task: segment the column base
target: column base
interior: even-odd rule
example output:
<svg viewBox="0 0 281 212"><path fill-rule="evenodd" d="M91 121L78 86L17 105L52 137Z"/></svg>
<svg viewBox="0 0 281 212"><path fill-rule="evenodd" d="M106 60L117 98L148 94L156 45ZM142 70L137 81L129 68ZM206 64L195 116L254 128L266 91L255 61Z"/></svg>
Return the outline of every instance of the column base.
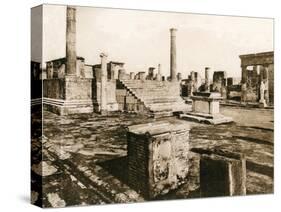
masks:
<svg viewBox="0 0 281 212"><path fill-rule="evenodd" d="M47 98L43 98L43 107L48 111L55 113L59 115L79 114L86 113L93 113L93 102L90 100L66 100Z"/></svg>
<svg viewBox="0 0 281 212"><path fill-rule="evenodd" d="M221 114L207 114L195 112L187 112L189 113L180 114L180 119L189 120L187 121L192 121L200 123L209 124L213 125L224 124L233 122L233 118L232 117L228 117Z"/></svg>

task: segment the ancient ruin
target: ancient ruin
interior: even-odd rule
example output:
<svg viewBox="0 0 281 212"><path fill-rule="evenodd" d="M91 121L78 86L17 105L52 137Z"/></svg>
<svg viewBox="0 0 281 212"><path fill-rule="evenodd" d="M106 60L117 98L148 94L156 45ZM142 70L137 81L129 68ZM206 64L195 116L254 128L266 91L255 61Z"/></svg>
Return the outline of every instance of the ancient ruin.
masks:
<svg viewBox="0 0 281 212"><path fill-rule="evenodd" d="M36 129L32 133L32 192L34 204L46 207L56 207L73 205L138 202L154 200L272 193L273 189L274 131L273 107L274 101L274 52L267 52L236 56L241 59L242 78L233 77L228 69L218 69L211 64L203 64L198 68L180 67L182 60L181 53L188 48L179 41L184 30L176 25L177 29L168 25L158 36L166 37L165 42L167 61L156 57L141 68L128 68L131 56L126 59L114 55L114 45L107 49L97 49L98 55L77 55L77 44L78 32L77 11L80 7L66 6L65 56L48 59L43 63L31 61L32 128ZM90 49L96 48L95 43L91 43ZM128 48L125 43L121 48ZM139 63L143 62L139 56Z"/></svg>
<svg viewBox="0 0 281 212"><path fill-rule="evenodd" d="M262 53L242 55L240 55L241 62L242 76L241 82L242 86L241 91L242 91L241 98L244 103L248 101L253 102L261 102L262 106L273 105L274 101L274 52L263 52Z"/></svg>

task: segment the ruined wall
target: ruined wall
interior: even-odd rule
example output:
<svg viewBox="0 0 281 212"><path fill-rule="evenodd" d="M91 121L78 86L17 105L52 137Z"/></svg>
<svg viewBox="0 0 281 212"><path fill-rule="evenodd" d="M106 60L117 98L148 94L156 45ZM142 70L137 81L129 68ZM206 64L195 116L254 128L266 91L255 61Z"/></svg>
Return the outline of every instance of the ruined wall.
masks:
<svg viewBox="0 0 281 212"><path fill-rule="evenodd" d="M58 59L46 62L46 67L47 77L48 79L59 78L65 78L66 58L60 58ZM77 57L76 66L76 76L81 78L85 78L85 59L82 57Z"/></svg>
<svg viewBox="0 0 281 212"><path fill-rule="evenodd" d="M250 101L255 102L259 101L261 96L260 93L260 88L261 80L263 80L265 84L265 90L266 94L265 96L267 104L273 104L274 102L274 64L274 51L270 52L263 52L255 54L240 55L242 72L242 78L241 83L246 84L246 91L241 93L245 101Z"/></svg>

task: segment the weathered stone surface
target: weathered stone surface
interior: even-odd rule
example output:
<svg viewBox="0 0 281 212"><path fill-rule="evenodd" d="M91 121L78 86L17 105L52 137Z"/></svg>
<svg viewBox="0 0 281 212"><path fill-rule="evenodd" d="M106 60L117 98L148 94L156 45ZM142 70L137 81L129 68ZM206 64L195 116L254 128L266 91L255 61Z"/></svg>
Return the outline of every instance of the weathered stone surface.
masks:
<svg viewBox="0 0 281 212"><path fill-rule="evenodd" d="M128 196L126 201L135 202L144 201L141 195L136 199L131 197L131 192L126 192L134 190L128 186L126 165L127 143L124 130L119 128L121 124L126 126L156 121L154 119L135 114L117 114L105 118L100 115L78 114L67 116L59 116L44 110L44 142L44 147L38 149L49 150L55 149L58 154L63 151L62 156L69 154L69 158L65 159L55 158L51 158L44 152L44 160L49 161L58 169L55 175L43 177L44 182L43 186L44 192L43 197L43 207L50 207L46 193L58 193L59 197L64 200L67 206L74 205L79 205L83 202L88 205L94 204L117 203L114 198L114 195L121 192ZM273 137L273 110L263 109L250 109L238 107L221 107L221 113L227 116L231 115L236 123L225 125L204 125L196 123L191 123L193 127L190 133L190 148L217 148L227 150L232 152L245 154L247 159L247 194L267 194L273 192L273 163L274 159L273 155L274 151ZM199 188L199 157L197 153L190 154L188 176L188 183L157 198L169 200L173 199L194 198L200 197ZM116 154L96 154L92 156L68 152L64 151L64 141L67 146L77 143L85 145L80 149L96 152L111 152ZM172 122L186 122L177 119L176 117L167 117L160 119ZM91 170L91 179L94 179L93 183L89 183L89 179L83 173L87 170ZM94 136L81 135L80 130L85 131L90 130ZM41 182L34 179L32 183L36 188ZM106 195L109 194L113 197L106 199L98 194ZM74 176L78 181L71 181L70 174ZM79 181L87 187L82 189L78 182ZM91 146L86 145L90 139ZM53 123L63 123L60 125L54 125ZM69 134L74 138L74 143ZM42 190L32 189L37 192ZM40 154L38 154L39 159L41 160ZM62 163L64 166L57 166ZM95 193L98 189L99 194ZM37 202L42 198L40 196Z"/></svg>
<svg viewBox="0 0 281 212"><path fill-rule="evenodd" d="M186 104L180 95L180 86L178 82L158 81L154 81L148 80L144 81L138 80L122 80L120 82L122 87L120 87L128 92L123 93L123 98L118 99L118 103L121 104L124 100L127 104L127 97L130 96L135 99L137 104L135 112L137 112L139 105L143 105L147 111L152 113L152 115L159 113L159 117L164 116L169 116L173 115L173 112L186 111L191 110L190 106ZM124 108L125 110L129 108Z"/></svg>
<svg viewBox="0 0 281 212"><path fill-rule="evenodd" d="M69 75L76 75L76 8L67 6L66 17L66 74Z"/></svg>
<svg viewBox="0 0 281 212"><path fill-rule="evenodd" d="M242 195L246 195L246 161L244 155L231 152L216 150L207 150L201 149L202 153L200 161L200 191L202 197L227 196ZM200 154L200 149L197 150Z"/></svg>
<svg viewBox="0 0 281 212"><path fill-rule="evenodd" d="M189 125L181 124L171 124L167 122L157 122L155 123L145 124L130 126L129 125L127 134L128 144L128 183L134 188L142 193L146 198L151 198L168 193L171 190L176 188L186 181L189 166L188 162L189 150L189 132L190 128Z"/></svg>
<svg viewBox="0 0 281 212"><path fill-rule="evenodd" d="M171 42L170 49L170 77L171 81L176 81L177 79L177 73L176 50L176 33L177 29L173 28L171 28L170 31L171 34L170 35Z"/></svg>
<svg viewBox="0 0 281 212"><path fill-rule="evenodd" d="M210 92L194 92L194 96L191 97L192 101L192 110L191 112L187 112L178 116L182 119L185 119L191 121L195 121L200 123L213 124L220 124L232 122L234 120L230 117L227 117L220 114L220 105L219 101L222 99L220 95L220 93Z"/></svg>

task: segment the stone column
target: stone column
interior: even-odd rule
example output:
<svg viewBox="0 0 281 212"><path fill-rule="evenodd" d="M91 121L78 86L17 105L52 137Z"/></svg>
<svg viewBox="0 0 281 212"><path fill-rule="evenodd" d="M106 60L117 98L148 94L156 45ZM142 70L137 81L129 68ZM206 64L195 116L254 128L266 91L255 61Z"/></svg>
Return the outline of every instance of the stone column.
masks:
<svg viewBox="0 0 281 212"><path fill-rule="evenodd" d="M105 53L101 53L100 55L101 59L101 84L100 101L100 110L101 114L106 114L107 110L107 98L106 94L107 74L107 55Z"/></svg>
<svg viewBox="0 0 281 212"><path fill-rule="evenodd" d="M124 80L125 78L126 73L125 69L122 68L118 70L118 79L120 80Z"/></svg>
<svg viewBox="0 0 281 212"><path fill-rule="evenodd" d="M177 73L177 80L180 81L182 80L182 75L179 71L179 73Z"/></svg>
<svg viewBox="0 0 281 212"><path fill-rule="evenodd" d="M209 82L210 74L210 69L211 68L207 67L205 69L205 91L208 92L210 91L210 80Z"/></svg>
<svg viewBox="0 0 281 212"><path fill-rule="evenodd" d="M193 92L196 92L195 86L196 82L195 81L195 72L193 71L192 70L190 76L191 74L191 85L190 96L193 96Z"/></svg>
<svg viewBox="0 0 281 212"><path fill-rule="evenodd" d="M268 74L269 70L268 65L265 65L264 68L264 76L265 90L264 97L267 104L269 103L269 85L268 87L269 82L268 77L269 79L269 72Z"/></svg>
<svg viewBox="0 0 281 212"><path fill-rule="evenodd" d="M161 64L158 64L158 73L161 77Z"/></svg>
<svg viewBox="0 0 281 212"><path fill-rule="evenodd" d="M242 84L247 82L247 66L241 66L242 71L241 82Z"/></svg>
<svg viewBox="0 0 281 212"><path fill-rule="evenodd" d="M161 74L161 64L158 64L158 73L156 75L156 81L161 81L162 80L161 77L162 79Z"/></svg>
<svg viewBox="0 0 281 212"><path fill-rule="evenodd" d="M67 21L66 19L66 76L76 76L76 9L73 7L71 7L67 6L66 17Z"/></svg>
<svg viewBox="0 0 281 212"><path fill-rule="evenodd" d="M135 79L135 73L134 72L130 72L130 79L133 80Z"/></svg>
<svg viewBox="0 0 281 212"><path fill-rule="evenodd" d="M176 33L177 29L173 28L171 28L170 31L170 37L171 41L170 48L170 78L171 78L170 80L174 82L175 81L177 81L177 76L175 75L177 75L176 71L177 73L176 58Z"/></svg>

